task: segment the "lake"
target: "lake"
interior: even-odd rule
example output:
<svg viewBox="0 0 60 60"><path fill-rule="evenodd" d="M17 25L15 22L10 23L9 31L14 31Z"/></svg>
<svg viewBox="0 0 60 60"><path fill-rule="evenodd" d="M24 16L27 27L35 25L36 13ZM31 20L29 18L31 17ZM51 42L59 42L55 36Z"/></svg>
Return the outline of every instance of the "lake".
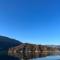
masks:
<svg viewBox="0 0 60 60"><path fill-rule="evenodd" d="M53 54L49 53L39 54L38 53L34 54L30 53L26 54L23 53L14 55L15 56L11 55L13 56L4 55L0 55L0 60L60 60L60 52L58 53L51 53Z"/></svg>
<svg viewBox="0 0 60 60"><path fill-rule="evenodd" d="M29 59L32 60L60 60L60 56L58 55L56 56L48 56L41 58Z"/></svg>
<svg viewBox="0 0 60 60"><path fill-rule="evenodd" d="M0 56L0 60L60 60L60 56L58 55L53 56L55 55L51 56L49 56L36 58L26 59L21 58L21 59L15 57L9 56Z"/></svg>

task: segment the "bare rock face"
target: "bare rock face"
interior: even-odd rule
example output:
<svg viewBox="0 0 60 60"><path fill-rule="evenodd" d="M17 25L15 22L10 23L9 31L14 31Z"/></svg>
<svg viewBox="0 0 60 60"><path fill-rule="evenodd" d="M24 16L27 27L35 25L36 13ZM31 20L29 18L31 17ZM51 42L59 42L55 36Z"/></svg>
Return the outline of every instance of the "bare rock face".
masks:
<svg viewBox="0 0 60 60"><path fill-rule="evenodd" d="M8 38L9 37L0 36L0 54L4 55L8 55L20 58L30 58L35 57L39 56L37 57L44 55L44 56L48 55L48 54L53 52L58 51L58 49L50 47L43 45L30 44L26 43L22 43L14 39Z"/></svg>
<svg viewBox="0 0 60 60"><path fill-rule="evenodd" d="M29 44L21 44L21 45L11 48L10 47L8 51L8 55L9 55L21 58L22 57L24 56L29 58L29 56L34 56L38 55L37 56L45 55L45 56L49 54L50 53L57 51L58 49L45 46L41 45ZM30 57L30 58L31 58L32 57Z"/></svg>
<svg viewBox="0 0 60 60"><path fill-rule="evenodd" d="M55 48L46 46L44 45L38 45L34 44L22 43L14 39L8 38L9 37L0 36L0 55L7 55L20 58L28 58L37 57L38 55L38 57L43 55L44 56L49 55L47 54L52 53L60 50L60 49Z"/></svg>

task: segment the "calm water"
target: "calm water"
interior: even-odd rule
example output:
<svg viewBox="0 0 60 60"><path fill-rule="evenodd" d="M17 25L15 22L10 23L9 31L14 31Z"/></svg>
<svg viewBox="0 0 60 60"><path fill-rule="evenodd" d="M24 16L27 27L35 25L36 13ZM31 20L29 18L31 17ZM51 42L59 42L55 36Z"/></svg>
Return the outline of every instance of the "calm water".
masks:
<svg viewBox="0 0 60 60"><path fill-rule="evenodd" d="M49 56L41 58L29 59L32 60L60 60L60 56L58 55L56 56Z"/></svg>
<svg viewBox="0 0 60 60"><path fill-rule="evenodd" d="M0 60L20 60L18 58L10 56L0 56Z"/></svg>
<svg viewBox="0 0 60 60"><path fill-rule="evenodd" d="M23 59L15 58L17 57L5 56L0 56L0 60L60 60L60 56L58 55L54 55L56 56L49 56L37 58L25 59L21 58Z"/></svg>
<svg viewBox="0 0 60 60"><path fill-rule="evenodd" d="M48 53L50 54L43 53L45 54L36 54L38 53L34 54L28 53L30 54L16 54L15 57L11 56L3 55L2 57L0 54L0 60L60 60L60 52L59 54L55 53L52 54Z"/></svg>
<svg viewBox="0 0 60 60"><path fill-rule="evenodd" d="M23 59L23 58L19 60L60 60L60 56L58 55L54 55L56 56L52 56L40 57L28 59Z"/></svg>

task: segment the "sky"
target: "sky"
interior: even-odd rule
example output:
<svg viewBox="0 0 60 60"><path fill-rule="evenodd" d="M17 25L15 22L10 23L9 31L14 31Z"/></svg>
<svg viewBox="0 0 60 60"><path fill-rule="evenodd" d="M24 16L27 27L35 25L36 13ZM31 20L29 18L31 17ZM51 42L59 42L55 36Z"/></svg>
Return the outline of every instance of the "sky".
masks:
<svg viewBox="0 0 60 60"><path fill-rule="evenodd" d="M47 44L45 45L49 44L51 45L51 44L55 45L53 44L59 45L60 43L60 0L0 0L0 35L5 36L16 39L22 42L26 43L41 44L45 44L43 45Z"/></svg>

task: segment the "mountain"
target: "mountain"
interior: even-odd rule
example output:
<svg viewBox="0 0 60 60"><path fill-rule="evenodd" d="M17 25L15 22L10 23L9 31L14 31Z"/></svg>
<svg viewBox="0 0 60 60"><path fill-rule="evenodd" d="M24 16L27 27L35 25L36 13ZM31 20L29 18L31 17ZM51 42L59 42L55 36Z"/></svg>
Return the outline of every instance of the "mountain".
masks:
<svg viewBox="0 0 60 60"><path fill-rule="evenodd" d="M47 54L48 55L49 53L52 53L52 52L55 53L56 51L60 51L60 49L57 48L52 46L49 46L49 45L46 46L46 45L36 45L37 44L23 43L18 41L18 40L15 39L12 39L4 36L0 36L0 55L10 55L10 56L16 56L16 57L19 57L22 56L24 54L24 56L32 56L32 55L34 56L38 54L39 56L43 54L44 55L44 54ZM27 54L27 55L26 55ZM29 54L29 55L28 55Z"/></svg>
<svg viewBox="0 0 60 60"><path fill-rule="evenodd" d="M21 42L20 42L17 40L9 38L4 36L0 36L0 50L3 49L7 49L12 47L17 46L23 43Z"/></svg>
<svg viewBox="0 0 60 60"><path fill-rule="evenodd" d="M8 53L9 56L16 56L14 57L22 58L22 56L25 58L31 58L34 56L41 56L54 54L58 51L59 54L59 49L51 47L45 46L46 45L41 45L31 44L25 43L23 44L22 44L12 48L9 48ZM31 55L32 57L30 57Z"/></svg>
<svg viewBox="0 0 60 60"><path fill-rule="evenodd" d="M54 48L60 48L60 45L44 45L46 46Z"/></svg>

